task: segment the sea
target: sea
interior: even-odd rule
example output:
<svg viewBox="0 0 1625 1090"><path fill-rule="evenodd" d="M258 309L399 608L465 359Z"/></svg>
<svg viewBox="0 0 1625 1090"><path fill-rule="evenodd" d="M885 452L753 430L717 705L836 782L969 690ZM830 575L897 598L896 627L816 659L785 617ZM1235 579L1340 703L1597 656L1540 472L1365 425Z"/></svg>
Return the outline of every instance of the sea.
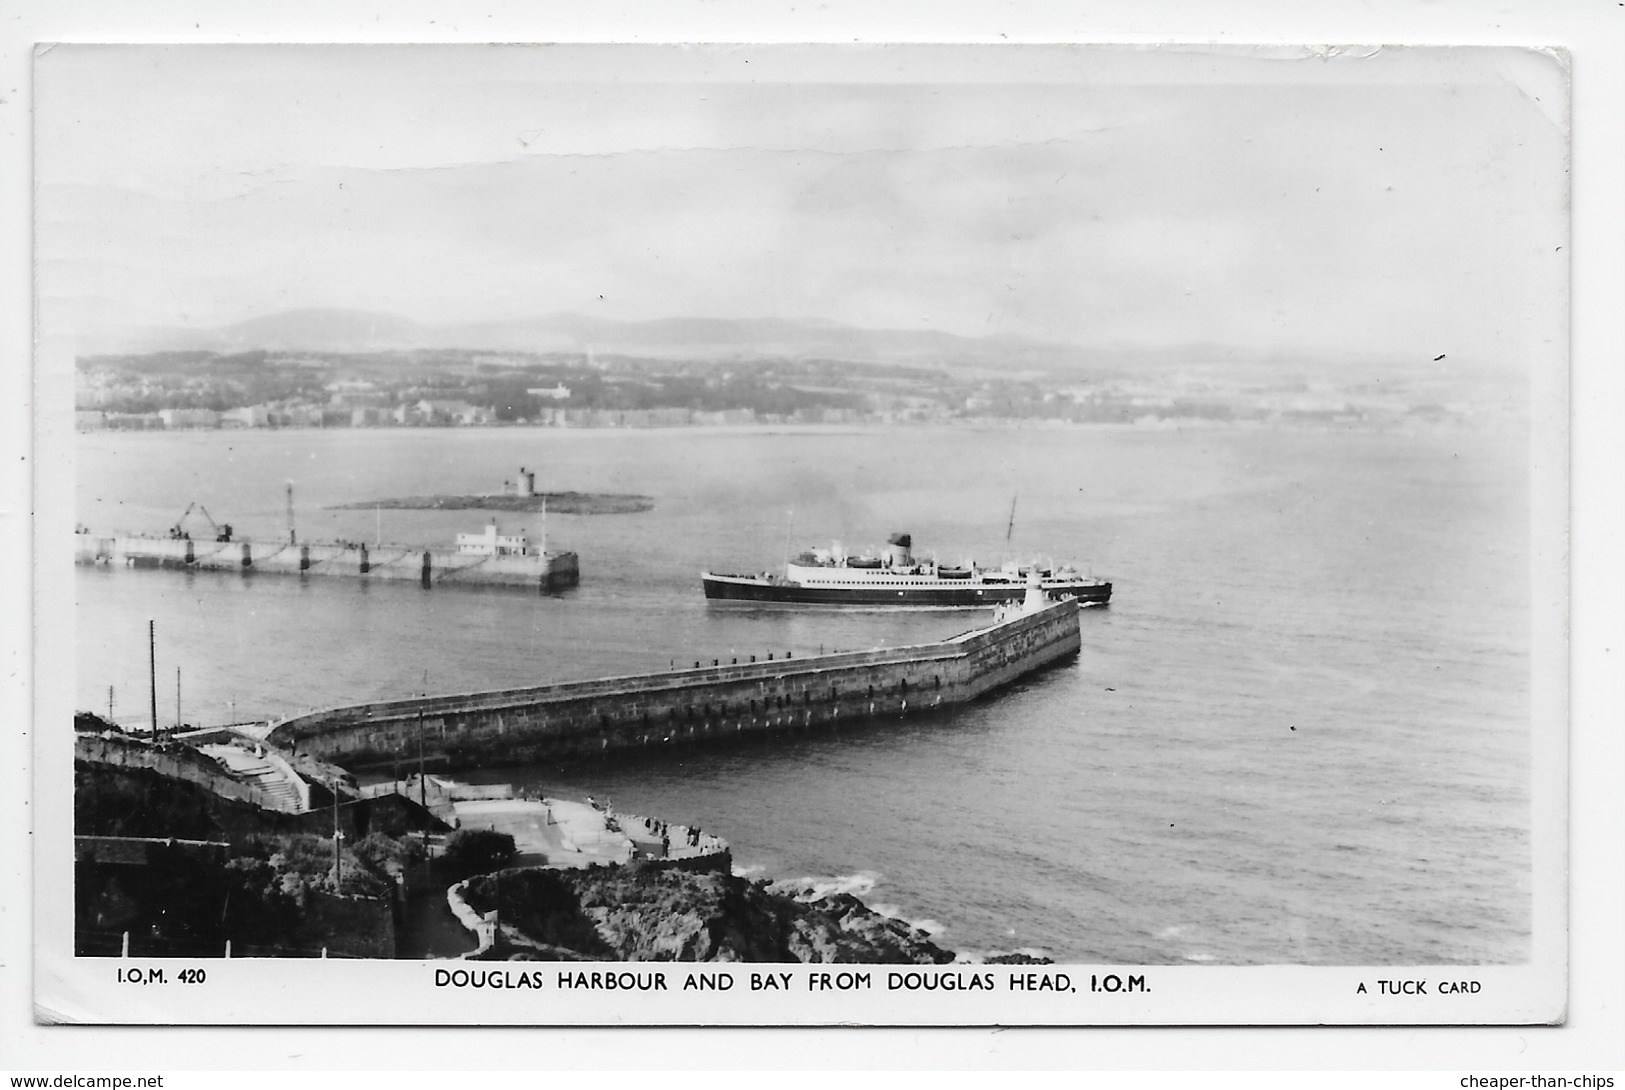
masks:
<svg viewBox="0 0 1625 1090"><path fill-rule="evenodd" d="M1069 963L1380 965L1526 962L1531 950L1529 459L1522 435L1457 427L1383 431L1326 428L965 425L651 430L528 428L89 432L76 437L76 519L91 530L161 533L183 516L193 537L209 536L209 516L254 540L311 539L441 546L488 521L483 512L338 507L411 495L493 493L525 466L543 490L646 494L654 507L637 514L498 516L500 525L580 555L581 586L555 594L280 576L75 568L76 705L136 728L149 724L148 624L154 625L159 725L240 722L352 702L616 675L788 650L796 655L931 641L987 623L983 611L768 608L705 601L700 571L761 572L814 544L859 550L909 531L917 554L946 562L1065 561L1116 584L1110 607L1084 610L1079 658L953 713L575 764L480 768L465 775L703 827L729 840L740 873L851 891L971 957L1019 950Z"/></svg>

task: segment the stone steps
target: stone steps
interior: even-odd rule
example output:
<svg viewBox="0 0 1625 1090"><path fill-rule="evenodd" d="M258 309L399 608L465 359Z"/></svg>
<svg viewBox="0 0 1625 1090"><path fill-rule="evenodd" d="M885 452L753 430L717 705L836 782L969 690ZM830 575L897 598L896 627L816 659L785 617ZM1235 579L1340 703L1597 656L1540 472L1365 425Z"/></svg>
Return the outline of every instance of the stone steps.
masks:
<svg viewBox="0 0 1625 1090"><path fill-rule="evenodd" d="M302 812L298 789L281 769L248 750L236 746L217 744L201 747L201 751L221 765L235 779L258 789L268 808L293 813Z"/></svg>

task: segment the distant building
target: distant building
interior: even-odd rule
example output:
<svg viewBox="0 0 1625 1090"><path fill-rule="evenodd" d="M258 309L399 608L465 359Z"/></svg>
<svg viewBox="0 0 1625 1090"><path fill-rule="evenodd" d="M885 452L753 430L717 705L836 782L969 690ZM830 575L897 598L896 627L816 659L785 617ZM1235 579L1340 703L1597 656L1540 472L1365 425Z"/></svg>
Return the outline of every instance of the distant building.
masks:
<svg viewBox="0 0 1625 1090"><path fill-rule="evenodd" d="M108 412L105 419L106 427L138 430L159 429L164 427L164 421L159 413L124 413Z"/></svg>
<svg viewBox="0 0 1625 1090"><path fill-rule="evenodd" d="M494 518L480 534L460 533L456 535L457 553L468 555L499 556L508 555L529 555L528 537L523 533L512 535L500 535Z"/></svg>
<svg viewBox="0 0 1625 1090"><path fill-rule="evenodd" d="M503 494L521 497L532 497L536 495L535 486L535 473L521 466L516 481L503 481Z"/></svg>
<svg viewBox="0 0 1625 1090"><path fill-rule="evenodd" d="M373 408L385 406L390 399L388 393L370 389L361 390L349 389L342 390L329 387L331 391L329 406L335 409L353 410L360 408Z"/></svg>
<svg viewBox="0 0 1625 1090"><path fill-rule="evenodd" d="M673 407L648 410L649 420L649 426L660 427L675 427L688 425L692 419L692 412L685 408Z"/></svg>
<svg viewBox="0 0 1625 1090"><path fill-rule="evenodd" d="M270 409L263 405L241 407L222 413L221 422L223 426L266 427L270 425Z"/></svg>
<svg viewBox="0 0 1625 1090"><path fill-rule="evenodd" d="M204 409L163 409L158 412L165 428L217 428L220 422L220 413L214 410Z"/></svg>
<svg viewBox="0 0 1625 1090"><path fill-rule="evenodd" d="M450 424L467 425L481 425L493 423L495 413L490 409L455 400L423 399L406 409L409 415L400 422L440 425Z"/></svg>
<svg viewBox="0 0 1625 1090"><path fill-rule="evenodd" d="M108 405L116 398L118 391L110 387L105 380L93 380L81 375L77 378L75 400L76 404L89 407L100 407Z"/></svg>
<svg viewBox="0 0 1625 1090"><path fill-rule="evenodd" d="M295 427L320 427L323 423L323 410L319 407L304 405L291 405L270 413L271 423L276 426Z"/></svg>
<svg viewBox="0 0 1625 1090"><path fill-rule="evenodd" d="M561 383L551 388L528 388L525 392L529 395L540 398L546 398L559 401L566 400L571 396L571 390Z"/></svg>
<svg viewBox="0 0 1625 1090"><path fill-rule="evenodd" d="M708 426L736 426L752 424L758 422L758 416L754 409L747 408L710 411L695 411L692 415L692 424Z"/></svg>

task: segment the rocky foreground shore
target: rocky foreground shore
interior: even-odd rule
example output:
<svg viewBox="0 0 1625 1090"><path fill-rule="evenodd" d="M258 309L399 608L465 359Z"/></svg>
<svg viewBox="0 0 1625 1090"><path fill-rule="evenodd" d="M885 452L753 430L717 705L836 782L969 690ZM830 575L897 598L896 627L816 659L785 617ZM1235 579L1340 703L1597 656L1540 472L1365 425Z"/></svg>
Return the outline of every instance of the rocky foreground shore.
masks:
<svg viewBox="0 0 1625 1090"><path fill-rule="evenodd" d="M489 956L511 958L718 962L946 964L955 960L954 953L937 946L924 931L873 911L851 894L816 894L719 872L696 873L635 865L570 871L533 868L508 870L470 880L463 895L470 907L483 914L497 909L502 940Z"/></svg>

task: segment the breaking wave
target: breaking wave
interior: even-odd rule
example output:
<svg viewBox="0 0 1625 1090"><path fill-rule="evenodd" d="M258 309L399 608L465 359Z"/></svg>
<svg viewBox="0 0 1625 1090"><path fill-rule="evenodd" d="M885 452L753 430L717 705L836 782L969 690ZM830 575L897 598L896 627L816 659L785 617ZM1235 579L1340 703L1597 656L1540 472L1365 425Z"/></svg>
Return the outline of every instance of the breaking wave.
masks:
<svg viewBox="0 0 1625 1090"><path fill-rule="evenodd" d="M848 894L862 898L872 891L881 876L874 872L859 872L855 874L824 877L805 876L799 879L787 880L781 883L785 887L804 891L814 897L823 897L835 894Z"/></svg>

